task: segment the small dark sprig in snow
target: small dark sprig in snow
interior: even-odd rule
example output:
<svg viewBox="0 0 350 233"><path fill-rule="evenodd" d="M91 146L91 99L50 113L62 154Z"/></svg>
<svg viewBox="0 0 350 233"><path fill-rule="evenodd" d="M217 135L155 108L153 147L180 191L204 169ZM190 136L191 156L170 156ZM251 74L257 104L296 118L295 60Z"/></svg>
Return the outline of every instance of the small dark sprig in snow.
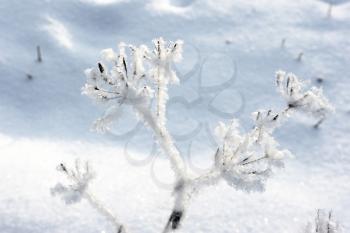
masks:
<svg viewBox="0 0 350 233"><path fill-rule="evenodd" d="M312 87L306 91L303 90L305 85L302 81L299 80L297 76L291 73L286 74L284 71L277 71L276 74L276 84L279 92L286 101L288 106L288 110L295 110L307 113L315 117L318 121L315 125L316 129L330 113L334 112L333 106L329 103L328 99L324 96L322 88Z"/></svg>
<svg viewBox="0 0 350 233"><path fill-rule="evenodd" d="M334 220L333 212L324 210L318 209L316 215L315 220L308 223L304 233L340 233L341 231L338 222Z"/></svg>

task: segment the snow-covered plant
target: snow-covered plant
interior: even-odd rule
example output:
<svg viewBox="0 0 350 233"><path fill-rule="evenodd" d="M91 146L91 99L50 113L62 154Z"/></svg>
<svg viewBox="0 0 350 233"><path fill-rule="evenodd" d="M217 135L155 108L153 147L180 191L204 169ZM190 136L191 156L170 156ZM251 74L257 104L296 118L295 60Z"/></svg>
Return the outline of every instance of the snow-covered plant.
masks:
<svg viewBox="0 0 350 233"><path fill-rule="evenodd" d="M276 83L279 91L286 101L288 106L287 110L296 110L304 112L313 116L318 120L314 127L316 128L323 122L327 115L328 115L335 110L329 102L328 99L324 97L322 88L312 87L310 90L306 91L303 90L305 85L303 82L298 79L298 77L291 73L287 74L282 71L278 71L276 75Z"/></svg>
<svg viewBox="0 0 350 233"><path fill-rule="evenodd" d="M153 40L155 49L150 53L147 49L145 55L151 64L149 75L156 81L157 87L157 115L159 124L165 127L166 115L166 103L168 98L167 89L168 84L178 84L179 80L175 72L171 67L173 62L179 62L182 58L182 47L183 43L180 39L174 43L170 43L168 46L162 38Z"/></svg>
<svg viewBox="0 0 350 233"><path fill-rule="evenodd" d="M317 212L314 222L309 222L305 230L305 233L340 233L340 230L339 225L335 220L332 211L327 211L318 209Z"/></svg>
<svg viewBox="0 0 350 233"><path fill-rule="evenodd" d="M290 155L290 151L281 149L272 135L274 130L289 117L294 110L299 110L323 119L332 109L327 100L322 94L322 90L314 88L306 92L302 92L302 84L295 75L277 71L277 85L282 95L287 100L287 108L279 112L275 112L271 110L259 110L253 114L254 126L250 132L241 132L238 120L234 119L227 124L220 122L215 131L220 146L216 150L214 162L211 169L202 175L194 177L185 172L185 164L166 126L166 104L168 96L168 85L180 82L179 81L172 67L173 63L178 62L181 58L183 41L167 42L160 38L153 41L155 46L152 51L144 45L137 47L120 43L118 54L111 49L102 50L101 59L94 68L86 69L87 81L82 92L96 101L107 105L107 109L104 115L95 122L95 129L99 131L108 131L111 124L116 121L121 113L122 106L131 106L136 114L153 133L160 147L169 158L176 180L174 186L174 205L163 232L169 232L179 228L186 213L187 207L193 195L205 187L216 184L219 180L223 179L235 189L247 191L264 191L265 182L271 175L274 168L283 166L283 159ZM90 178L82 178L76 179L71 175L72 171L65 168L64 171L74 182L73 186L62 188L62 185L56 186L55 190L65 194L67 190L74 190L88 199L87 190ZM109 218L113 221L113 215L107 210ZM121 226L117 221L115 226ZM156 90L155 96L152 91ZM118 233L120 228L116 228Z"/></svg>
<svg viewBox="0 0 350 233"><path fill-rule="evenodd" d="M60 195L66 204L71 204L76 203L84 199L88 201L92 207L96 209L103 216L110 221L114 228L116 233L125 233L126 231L123 225L119 223L119 222L113 214L99 202L89 190L89 186L91 182L95 176L88 162L86 162L83 164L78 160L75 161L75 166L72 168L67 167L66 165L62 163L58 165L57 170L62 173L66 176L68 180L68 184L57 183L51 190L52 195Z"/></svg>
<svg viewBox="0 0 350 233"><path fill-rule="evenodd" d="M57 170L64 173L70 180L71 184L65 185L58 183L55 187L51 189L53 195L60 194L65 203L70 204L74 203L79 202L87 189L89 184L94 177L94 175L90 168L88 162L85 163L84 167L82 167L80 161L76 159L75 165L75 169L67 169L66 165L62 163L57 167Z"/></svg>
<svg viewBox="0 0 350 233"><path fill-rule="evenodd" d="M281 150L278 148L278 144L271 135L275 127L278 126L280 119L280 114L273 113L270 109L269 111L259 111L253 114L255 125L254 129L250 132L243 134L239 131L239 124L236 119L232 120L227 126L221 121L216 129L217 136L222 142L217 152L215 161L216 167L220 169L222 176L227 182L228 184L233 186L237 189L241 189L247 191L262 191L264 188L264 181L270 176L272 167L276 166L278 167L283 166L282 159L286 156L290 154L290 152L286 150Z"/></svg>

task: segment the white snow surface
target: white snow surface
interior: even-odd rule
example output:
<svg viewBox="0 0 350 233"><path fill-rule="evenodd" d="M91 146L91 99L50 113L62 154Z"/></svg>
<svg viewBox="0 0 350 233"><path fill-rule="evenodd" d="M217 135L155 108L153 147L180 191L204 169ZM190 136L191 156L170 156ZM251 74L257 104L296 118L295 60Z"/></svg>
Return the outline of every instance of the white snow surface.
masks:
<svg viewBox="0 0 350 233"><path fill-rule="evenodd" d="M103 107L97 106L79 92L85 81L83 70L94 65L102 48L116 48L119 42L151 45L151 39L161 36L168 40L184 39L184 60L176 66L182 85L170 87L168 117L169 128L175 137L191 172L199 174L210 166L215 152L205 128L212 132L218 120L227 121L231 115L239 119L248 131L252 125L250 113L261 108L283 109L283 102L274 87L274 72L281 69L294 73L314 85L322 85L325 94L334 105L337 112L324 121L319 130L312 129L313 119L299 115L277 130L275 136L282 145L296 156L286 162L286 168L275 171L275 176L269 180L264 193L247 193L236 191L222 182L218 186L209 187L193 199L180 232L233 233L302 233L308 220L313 220L318 208L332 209L336 219L340 222L344 233L350 232L350 55L350 1L334 1L331 18L327 17L328 3L315 0L251 0L157 0L29 0L2 0L0 7L0 233L75 233L112 232L112 226L85 201L67 206L59 198L51 196L49 189L64 178L55 169L62 160L72 164L76 158L90 161L97 175L91 187L97 197L133 232L161 232L171 211L172 200L170 187L174 177L165 155L152 156L149 162L135 163L146 158L150 152L153 137L143 126L129 141L128 134L118 138L137 124L137 118L132 116L132 111L126 111L113 128L116 135L102 135L89 131L92 122L103 113ZM42 47L43 63L36 62L36 45ZM196 136L187 135L195 129L201 130ZM301 62L295 61L301 51L303 55ZM127 141L129 157L124 154ZM319 78L323 79L322 84L315 82ZM209 88L224 83L220 88ZM286 45L280 47L283 37ZM191 143L191 153L186 152ZM182 102L174 96L184 98ZM33 77L30 81L27 74Z"/></svg>

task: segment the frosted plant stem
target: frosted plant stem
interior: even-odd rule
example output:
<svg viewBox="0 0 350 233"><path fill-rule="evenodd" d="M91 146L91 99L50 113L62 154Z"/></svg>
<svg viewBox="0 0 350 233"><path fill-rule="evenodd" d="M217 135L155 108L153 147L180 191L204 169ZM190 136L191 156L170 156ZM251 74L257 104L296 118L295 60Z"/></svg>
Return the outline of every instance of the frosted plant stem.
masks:
<svg viewBox="0 0 350 233"><path fill-rule="evenodd" d="M107 209L97 200L93 194L87 191L84 194L84 196L88 201L92 207L96 209L99 213L106 217L109 221L114 227L114 232L117 233L127 233L124 226L123 226L111 212L111 211Z"/></svg>
<svg viewBox="0 0 350 233"><path fill-rule="evenodd" d="M174 144L172 138L170 134L165 127L162 127L148 108L140 105L134 105L134 109L138 112L145 122L153 131L160 145L164 152L168 155L177 180L183 180L185 177L184 162L178 150Z"/></svg>
<svg viewBox="0 0 350 233"><path fill-rule="evenodd" d="M220 178L220 171L214 168L207 173L193 179L188 178L185 172L184 167L184 162L178 150L174 144L171 136L166 127L162 127L153 114L148 109L141 105L134 105L135 109L145 122L153 131L160 145L164 152L168 155L177 180L174 190L175 197L173 209L168 221L163 231L165 233L177 229L181 221L184 214L186 202L190 199L192 192L198 191L200 188L208 186L217 182Z"/></svg>
<svg viewBox="0 0 350 233"><path fill-rule="evenodd" d="M158 98L157 115L159 119L159 123L160 125L165 127L166 117L165 118L166 110L166 105L168 96L167 93L167 85L164 80L162 81L161 82L159 79L158 84L157 92Z"/></svg>
<svg viewBox="0 0 350 233"><path fill-rule="evenodd" d="M92 193L87 190L86 190L82 193L84 198L88 201L90 205L102 215L113 225L114 231L116 233L127 233L126 229L125 228L117 219L110 210L104 207L97 199ZM78 175L76 173L72 173L70 174L67 170L62 164L61 167L63 166L64 170L63 170L67 177L73 181L79 183ZM78 172L80 171L78 166L76 163L76 171Z"/></svg>
<svg viewBox="0 0 350 233"><path fill-rule="evenodd" d="M221 178L221 174L220 170L219 170L214 167L208 172L197 177L192 179L188 179L183 182L176 185L174 191L175 196L173 209L171 214L162 232L166 233L174 231L178 229L184 217L186 210L186 205L191 199L194 193L198 193L201 189L207 187L211 185L215 185Z"/></svg>

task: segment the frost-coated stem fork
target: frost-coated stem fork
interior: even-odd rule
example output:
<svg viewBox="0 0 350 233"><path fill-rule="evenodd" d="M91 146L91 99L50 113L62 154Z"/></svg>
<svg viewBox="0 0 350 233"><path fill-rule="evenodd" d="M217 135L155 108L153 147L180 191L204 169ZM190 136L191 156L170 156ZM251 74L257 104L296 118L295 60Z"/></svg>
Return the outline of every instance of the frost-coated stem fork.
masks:
<svg viewBox="0 0 350 233"><path fill-rule="evenodd" d="M218 180L220 176L220 172L214 167L207 173L200 176L196 178L190 178L186 173L184 165L184 161L180 154L179 150L176 147L168 130L158 122L156 120L156 116L147 108L141 105L134 105L134 109L141 115L147 125L151 128L157 139L164 153L168 155L171 163L172 168L176 177L176 181L174 190L175 200L173 210L162 233L164 233L178 229L183 218L185 210L184 206L187 198L191 198L190 197L188 192L198 191L198 189Z"/></svg>

